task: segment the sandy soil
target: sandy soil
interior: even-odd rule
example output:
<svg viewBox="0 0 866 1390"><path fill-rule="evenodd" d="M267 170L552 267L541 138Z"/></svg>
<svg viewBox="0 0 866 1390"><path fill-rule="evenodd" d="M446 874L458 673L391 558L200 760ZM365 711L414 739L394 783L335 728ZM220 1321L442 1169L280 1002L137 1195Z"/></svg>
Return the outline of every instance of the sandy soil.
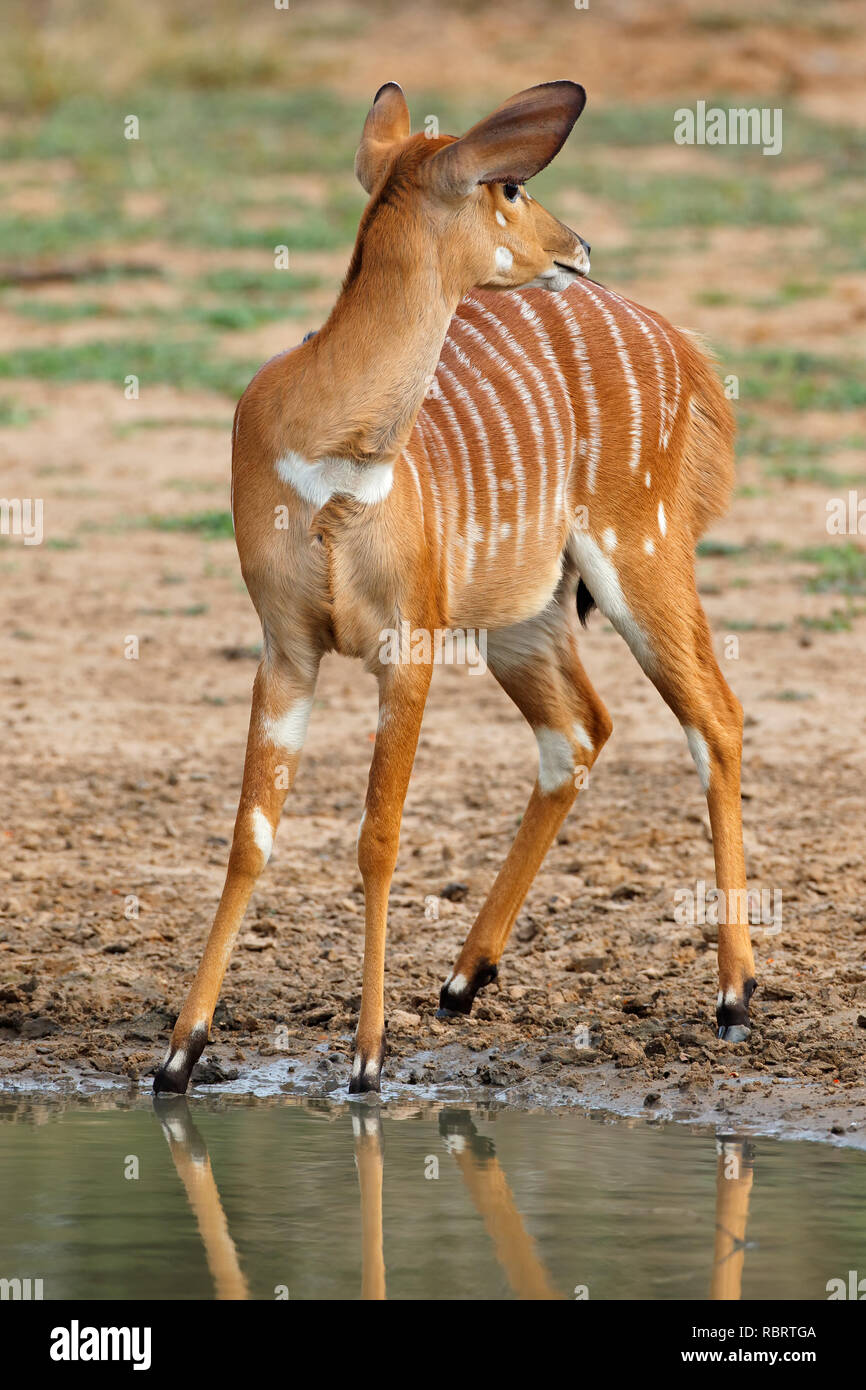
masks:
<svg viewBox="0 0 866 1390"><path fill-rule="evenodd" d="M863 831L866 625L848 632L808 631L797 620L829 614L839 597L804 593L796 565L755 548L745 559L701 559L700 581L726 674L746 709L744 804L749 882L783 894L782 930L754 934L759 983L750 1042L731 1049L714 1040L715 956L711 930L674 920L675 891L713 877L706 808L681 732L620 641L596 613L583 646L587 670L614 717L615 733L530 894L494 985L480 996L471 1019L447 1025L433 1019L439 988L510 843L534 778L535 741L491 678L445 668L435 677L406 811L392 904L386 988L389 1079L411 1088L456 1087L518 1099L731 1118L743 1126L829 1134L856 1142L866 1131L866 918ZM156 388L133 404L109 386L15 384L15 400L37 412L29 428L0 429L0 460L7 494L44 496L46 537L72 547L3 547L4 800L0 828L0 1086L147 1082L192 978L221 886L240 779L258 632L231 543L148 529L147 516L226 507L232 402ZM325 663L300 776L228 972L209 1047L195 1081L254 1085L258 1066L297 1090L328 1091L346 1082L359 1000L363 905L354 849L375 725L375 686L358 668L336 656ZM666 261L626 292L680 321L744 347L771 339L836 353L862 335L866 280L850 276L823 298L752 315L696 306L696 289L727 283L733 236L741 274L760 286L763 266L783 243L733 231L709 236L704 250ZM846 78L860 48L837 42L836 66L823 69L773 27L752 30L749 69L742 30L719 38L717 77L735 69L742 90L769 90L792 62L791 85L825 114L850 114ZM782 539L787 550L824 543L825 488L791 483L760 499L739 496L716 536L741 543ZM629 28L636 100L666 91L668 30ZM312 325L270 325L230 348L270 355ZM828 439L863 430L862 419L825 416L807 423ZM713 38L679 51L678 82L687 86ZM378 86L367 57L346 67L350 87ZM508 91L520 83L503 57L488 81ZM735 659L723 655L731 625L746 621ZM610 95L620 97L622 59L611 66ZM160 248L161 262L182 266L184 253ZM139 659L124 659L127 636L139 637ZM459 67L442 67L459 88L470 79ZM157 429L128 429L146 417L170 422ZM2 339L14 339L18 326L2 319ZM739 482L764 483L755 466Z"/></svg>

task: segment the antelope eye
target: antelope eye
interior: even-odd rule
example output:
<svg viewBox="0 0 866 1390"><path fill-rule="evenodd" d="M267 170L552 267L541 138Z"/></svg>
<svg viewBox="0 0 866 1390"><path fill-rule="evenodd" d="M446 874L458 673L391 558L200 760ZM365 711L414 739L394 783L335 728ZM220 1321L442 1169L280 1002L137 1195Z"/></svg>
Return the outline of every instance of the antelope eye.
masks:
<svg viewBox="0 0 866 1390"><path fill-rule="evenodd" d="M519 195L519 186L515 184L506 183L503 188L505 198L510 202L515 202Z"/></svg>

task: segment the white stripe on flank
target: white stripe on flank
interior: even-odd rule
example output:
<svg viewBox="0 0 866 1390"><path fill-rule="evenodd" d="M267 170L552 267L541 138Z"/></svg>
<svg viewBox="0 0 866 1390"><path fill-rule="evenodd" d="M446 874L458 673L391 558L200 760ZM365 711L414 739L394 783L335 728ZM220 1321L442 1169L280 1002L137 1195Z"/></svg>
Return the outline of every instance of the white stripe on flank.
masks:
<svg viewBox="0 0 866 1390"><path fill-rule="evenodd" d="M571 468L575 457L576 439L576 426L568 388L558 361L553 351L545 325L529 304L524 294L518 293L515 297L516 304L527 324L534 330L541 352L560 388L563 406L562 412L569 424L569 439L567 445L562 433L560 417L556 409L556 404L543 378L539 372L540 389L547 405L559 452L557 497L558 505L558 515L555 520L564 513Z"/></svg>
<svg viewBox="0 0 866 1390"><path fill-rule="evenodd" d="M666 535L667 527L666 517L663 502L660 501L658 507L658 523L660 532L663 538Z"/></svg>
<svg viewBox="0 0 866 1390"><path fill-rule="evenodd" d="M674 369L674 397L672 405L668 408L668 422L662 446L667 450L679 407L682 382L678 356L669 336L661 323L654 319L652 321L660 333L670 352Z"/></svg>
<svg viewBox="0 0 866 1390"><path fill-rule="evenodd" d="M538 530L541 535L545 526L547 503L547 464L544 434L538 409L525 380L512 361L506 360L478 330L464 319L459 320L473 331L486 345L490 353L513 382L528 413L529 419L536 441L539 482L538 513ZM531 364L520 346L497 317L478 301L467 296L463 302L478 311L485 322L491 326L504 341L506 349L519 354L533 371L538 380L542 380L539 373Z"/></svg>
<svg viewBox="0 0 866 1390"><path fill-rule="evenodd" d="M496 554L498 526L498 493L494 462L491 454L485 426L474 400L455 374L440 358L438 369L444 378L451 382L465 404L468 414L474 425L484 462L487 479L490 521L488 536L488 556ZM449 344L447 338L443 348Z"/></svg>
<svg viewBox="0 0 866 1390"><path fill-rule="evenodd" d="M649 342L653 356L659 392L659 450L665 450L670 431L670 423L668 419L667 385L662 358L658 343L649 326L651 321L642 314L639 309L614 291L608 290L610 296L618 302L637 325Z"/></svg>
<svg viewBox="0 0 866 1390"><path fill-rule="evenodd" d="M642 413L640 393L631 361L620 328L607 306L584 281L579 281L580 287L597 306L610 330L613 341L623 369L631 408L632 420L630 432L632 445L629 461L629 465L632 470L636 469L640 460L642 437Z"/></svg>
<svg viewBox="0 0 866 1390"><path fill-rule="evenodd" d="M526 497L526 476L519 444L508 412L503 404L501 422L514 449L513 461L516 480L517 528L517 552L521 554L526 525L525 503ZM515 385L521 398L525 398L530 411L535 411L532 402L522 383L510 364L506 362L478 329L464 318L455 315L448 334L459 328L471 336ZM535 413L531 418L534 422L534 431L538 439L538 417Z"/></svg>
<svg viewBox="0 0 866 1390"><path fill-rule="evenodd" d="M519 447L508 412L497 391L448 333L443 346L443 353L446 348L453 353L457 363L472 375L476 387L485 394L506 438L506 443L513 457L515 471L522 483L523 473ZM487 475L491 513L491 526L497 529L499 513L499 491L500 485L505 491L512 490L514 484L509 480L499 480L490 444L487 426L470 394L451 370L440 360L441 369L450 375L477 419ZM492 536L488 543L492 555L498 546Z"/></svg>
<svg viewBox="0 0 866 1390"><path fill-rule="evenodd" d="M408 447L405 447L402 454L403 458L411 472L415 485L418 494L422 526L424 522L424 511L423 494L417 469L409 451Z"/></svg>
<svg viewBox="0 0 866 1390"><path fill-rule="evenodd" d="M443 533L440 495L434 474L428 446L424 436L422 419L420 412L416 423L422 447L425 453L426 461L428 465L426 475L430 484L432 501L436 517L436 532L437 538L441 539Z"/></svg>
<svg viewBox="0 0 866 1390"><path fill-rule="evenodd" d="M438 401L452 428L465 485L466 519L463 538L465 543L465 579L469 580L473 574L477 527L475 516L475 494L472 473L471 462L460 423L449 400L444 395L440 395ZM457 477L457 461L449 454L455 477Z"/></svg>
<svg viewBox="0 0 866 1390"><path fill-rule="evenodd" d="M587 487L590 492L594 491L597 468L600 459L601 445L600 413L594 386L591 367L584 337L581 328L565 294L553 293L550 297L550 307L559 311L565 320L574 359L577 363L586 410L588 433L586 460L587 466Z"/></svg>
<svg viewBox="0 0 866 1390"><path fill-rule="evenodd" d="M452 530L449 524L452 518L457 518L456 490L447 447L440 431L430 416L425 414L424 425L427 435L425 444L430 462L430 477L437 476L436 487L439 498L439 481L450 494L447 498L447 505L442 506L442 544L445 556L445 576L449 596L453 592L456 582L455 567L455 548L452 542Z"/></svg>

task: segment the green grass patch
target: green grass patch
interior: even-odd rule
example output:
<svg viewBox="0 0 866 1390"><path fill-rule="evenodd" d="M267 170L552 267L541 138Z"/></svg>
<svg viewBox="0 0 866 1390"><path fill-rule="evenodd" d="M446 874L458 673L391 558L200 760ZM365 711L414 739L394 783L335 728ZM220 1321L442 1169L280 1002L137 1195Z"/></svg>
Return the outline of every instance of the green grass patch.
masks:
<svg viewBox="0 0 866 1390"><path fill-rule="evenodd" d="M805 587L808 591L819 593L834 592L852 595L866 594L866 550L850 541L804 549L798 552L796 559L817 566L817 572L806 580Z"/></svg>
<svg viewBox="0 0 866 1390"><path fill-rule="evenodd" d="M181 390L208 390L237 399L261 364L257 361L241 362L214 356L212 344L200 341L163 339L151 341L94 341L74 345L33 347L0 354L0 378L34 378L60 382L95 380L114 382L121 391L128 375L138 376L141 394L145 393L148 383L170 384Z"/></svg>
<svg viewBox="0 0 866 1390"><path fill-rule="evenodd" d="M214 540L232 538L234 533L231 515L228 511L210 510L177 517L159 516L150 516L141 524L149 528L163 532L184 532L196 534L207 540Z"/></svg>
<svg viewBox="0 0 866 1390"><path fill-rule="evenodd" d="M741 395L752 401L761 401L799 410L821 409L839 411L848 411L866 406L866 377L862 362L855 359L831 357L807 351L782 348L763 348L739 354L739 371ZM727 353L724 360L733 362L737 354Z"/></svg>

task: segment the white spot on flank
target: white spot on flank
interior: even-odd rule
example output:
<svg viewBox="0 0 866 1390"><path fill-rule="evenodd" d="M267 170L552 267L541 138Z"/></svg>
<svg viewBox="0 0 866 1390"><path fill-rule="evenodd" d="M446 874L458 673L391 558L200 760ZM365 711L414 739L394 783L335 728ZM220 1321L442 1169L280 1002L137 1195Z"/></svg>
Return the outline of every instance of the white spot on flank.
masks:
<svg viewBox="0 0 866 1390"><path fill-rule="evenodd" d="M355 460L338 457L327 457L314 461L308 460L295 451L290 450L276 461L276 470L281 480L293 488L299 496L319 510L334 496L345 495L367 505L382 501L390 492L393 482L393 463L359 463Z"/></svg>
<svg viewBox="0 0 866 1390"><path fill-rule="evenodd" d="M708 747L704 737L696 728L684 726L684 730L692 756L696 766L701 784L705 792L708 790L710 782L710 756Z"/></svg>
<svg viewBox="0 0 866 1390"><path fill-rule="evenodd" d="M648 489L651 485L651 475L648 470L645 474L645 484Z"/></svg>
<svg viewBox="0 0 866 1390"><path fill-rule="evenodd" d="M617 542L617 538L613 528L607 527L602 534L602 543L604 547L608 552L612 552L616 548Z"/></svg>
<svg viewBox="0 0 866 1390"><path fill-rule="evenodd" d="M662 502L660 502L658 508L658 523L660 532L663 537L666 535L667 525L664 507Z"/></svg>
<svg viewBox="0 0 866 1390"><path fill-rule="evenodd" d="M624 596L617 571L610 558L604 554L594 539L585 531L573 530L569 538L569 548L584 582L592 594L598 607L625 640L646 673L655 669L654 657L646 635L629 608Z"/></svg>
<svg viewBox="0 0 866 1390"><path fill-rule="evenodd" d="M540 726L534 730L539 750L538 786L543 794L548 794L571 782L574 771L574 759L573 752L569 739L560 731Z"/></svg>
<svg viewBox="0 0 866 1390"><path fill-rule="evenodd" d="M497 271L501 273L507 273L512 269L513 263L513 256L511 251L506 247L501 246L496 248L495 255L495 263Z"/></svg>
<svg viewBox="0 0 866 1390"><path fill-rule="evenodd" d="M654 554L655 549L653 540L650 538L644 539L644 549L647 554L650 555Z"/></svg>
<svg viewBox="0 0 866 1390"><path fill-rule="evenodd" d="M265 863L269 860L273 845L273 831L269 821L260 808L255 807L251 816L252 832L254 840L261 852Z"/></svg>
<svg viewBox="0 0 866 1390"><path fill-rule="evenodd" d="M262 737L275 746L289 752L298 752L303 744L313 703L312 697L298 699L285 714L277 717L262 715L261 726Z"/></svg>
<svg viewBox="0 0 866 1390"><path fill-rule="evenodd" d="M500 537L503 539L507 539L511 534L511 527L509 523L502 523L500 527Z"/></svg>
<svg viewBox="0 0 866 1390"><path fill-rule="evenodd" d="M496 220L499 225L503 227L507 227L507 220L504 215L501 211L497 210L495 214Z"/></svg>

